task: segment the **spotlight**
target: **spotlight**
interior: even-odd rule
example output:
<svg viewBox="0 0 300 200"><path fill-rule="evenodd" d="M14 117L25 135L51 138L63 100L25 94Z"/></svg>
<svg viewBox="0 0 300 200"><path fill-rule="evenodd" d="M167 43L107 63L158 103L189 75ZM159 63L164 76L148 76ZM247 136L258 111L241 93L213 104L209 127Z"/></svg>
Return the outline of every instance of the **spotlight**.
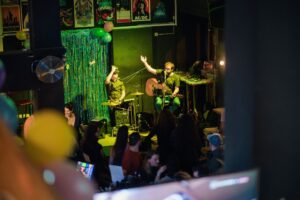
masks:
<svg viewBox="0 0 300 200"><path fill-rule="evenodd" d="M220 60L219 65L221 66L225 66L225 61L224 60Z"/></svg>

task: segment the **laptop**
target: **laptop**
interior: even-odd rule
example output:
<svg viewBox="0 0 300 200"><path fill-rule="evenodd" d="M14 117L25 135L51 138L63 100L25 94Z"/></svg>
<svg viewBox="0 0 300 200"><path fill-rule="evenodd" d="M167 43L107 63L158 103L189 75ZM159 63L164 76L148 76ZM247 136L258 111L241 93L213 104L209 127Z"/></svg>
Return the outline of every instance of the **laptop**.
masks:
<svg viewBox="0 0 300 200"><path fill-rule="evenodd" d="M118 182L121 182L124 178L122 166L113 165L109 165L109 169L111 174L112 182L114 184Z"/></svg>

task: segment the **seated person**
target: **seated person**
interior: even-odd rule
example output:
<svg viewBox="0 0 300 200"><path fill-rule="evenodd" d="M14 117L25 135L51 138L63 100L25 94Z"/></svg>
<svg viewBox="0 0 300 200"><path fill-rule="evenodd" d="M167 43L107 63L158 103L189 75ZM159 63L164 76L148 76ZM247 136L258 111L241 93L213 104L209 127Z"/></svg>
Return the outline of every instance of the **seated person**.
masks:
<svg viewBox="0 0 300 200"><path fill-rule="evenodd" d="M218 133L212 133L214 134L209 134L207 137L209 144L210 151L209 152L207 158L207 165L209 172L209 174L213 174L221 171L222 170L224 163L224 152L222 146L222 136Z"/></svg>
<svg viewBox="0 0 300 200"><path fill-rule="evenodd" d="M155 106L157 111L161 111L166 103L166 100L169 101L170 107L170 111L172 112L176 110L176 109L180 107L180 100L178 96L180 85L180 80L178 76L174 73L174 64L171 62L166 62L163 70L161 69L155 69L150 66L147 61L147 59L145 56L141 56L140 58L147 70L151 73L157 76L159 80L157 81L162 84L162 88L161 91L157 95L155 101Z"/></svg>
<svg viewBox="0 0 300 200"><path fill-rule="evenodd" d="M153 151L148 151L144 156L141 172L141 177L144 183L149 183L147 184L155 183L159 181L161 177L161 174L166 170L166 166L160 166L159 156L157 152Z"/></svg>

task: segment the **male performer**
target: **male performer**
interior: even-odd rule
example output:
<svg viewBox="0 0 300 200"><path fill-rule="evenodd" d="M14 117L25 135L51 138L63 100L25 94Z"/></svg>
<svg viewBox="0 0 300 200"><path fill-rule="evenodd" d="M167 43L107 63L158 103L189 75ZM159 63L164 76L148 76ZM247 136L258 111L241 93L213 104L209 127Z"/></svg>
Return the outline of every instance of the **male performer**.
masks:
<svg viewBox="0 0 300 200"><path fill-rule="evenodd" d="M120 80L118 75L119 71L116 66L112 65L111 71L110 72L107 76L105 82L105 83L107 86L109 98L109 101L114 105L120 105L124 99L125 95L125 88L124 83ZM110 108L111 126L116 126L115 117L115 110L113 106L111 107Z"/></svg>
<svg viewBox="0 0 300 200"><path fill-rule="evenodd" d="M179 91L180 84L180 80L178 76L173 72L175 67L173 63L171 62L166 62L164 65L164 69L155 69L150 66L147 61L146 57L141 55L140 58L147 70L151 73L155 75L157 75L158 81L158 82L163 84L163 88L161 92L156 96L155 101L155 106L157 110L157 111L161 111L166 104L167 104L167 100L170 100L170 111L172 112L176 110L180 105L180 100L177 95Z"/></svg>

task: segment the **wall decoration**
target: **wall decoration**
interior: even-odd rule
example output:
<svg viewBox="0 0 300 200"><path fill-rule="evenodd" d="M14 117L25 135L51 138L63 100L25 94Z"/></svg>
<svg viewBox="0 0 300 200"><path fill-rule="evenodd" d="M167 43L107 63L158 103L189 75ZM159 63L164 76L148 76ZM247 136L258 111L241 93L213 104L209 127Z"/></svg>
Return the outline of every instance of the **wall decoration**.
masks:
<svg viewBox="0 0 300 200"><path fill-rule="evenodd" d="M114 19L114 10L112 2L112 0L97 0L96 17L96 25L102 25L107 21L113 21Z"/></svg>
<svg viewBox="0 0 300 200"><path fill-rule="evenodd" d="M117 0L116 3L116 22L119 23L127 23L131 22L131 0Z"/></svg>
<svg viewBox="0 0 300 200"><path fill-rule="evenodd" d="M109 45L101 41L106 31L99 29L102 37L95 37L94 33L97 29L80 29L75 30L69 30L61 32L63 46L66 48L66 66L69 66L65 72L64 81L64 88L65 102L74 102L74 110L79 116L83 123L87 123L94 119L109 119L109 111L107 106L99 106L103 102L107 101L107 93L105 85L105 81L109 64Z"/></svg>
<svg viewBox="0 0 300 200"><path fill-rule="evenodd" d="M15 5L19 4L19 1L17 0L1 0L1 4L2 6L7 5Z"/></svg>
<svg viewBox="0 0 300 200"><path fill-rule="evenodd" d="M94 1L92 0L74 0L74 16L75 28L88 27L93 27L94 25Z"/></svg>
<svg viewBox="0 0 300 200"><path fill-rule="evenodd" d="M73 0L60 0L60 25L62 30L74 28L74 16L73 9Z"/></svg>
<svg viewBox="0 0 300 200"><path fill-rule="evenodd" d="M152 4L152 9L153 7L155 8L153 14L153 18L152 20L157 22L161 22L169 20L167 18L167 14L166 7L165 3L161 1L160 1L155 5Z"/></svg>
<svg viewBox="0 0 300 200"><path fill-rule="evenodd" d="M29 30L29 17L28 6L28 2L22 1L20 2L21 10L21 23L22 21L21 26L22 30L27 31Z"/></svg>
<svg viewBox="0 0 300 200"><path fill-rule="evenodd" d="M3 6L1 7L2 11L3 32L3 33L14 32L19 31L20 29L20 10L19 5L16 5L12 6Z"/></svg>
<svg viewBox="0 0 300 200"><path fill-rule="evenodd" d="M149 21L151 20L150 5L150 0L132 0L131 10L132 12L132 21Z"/></svg>

